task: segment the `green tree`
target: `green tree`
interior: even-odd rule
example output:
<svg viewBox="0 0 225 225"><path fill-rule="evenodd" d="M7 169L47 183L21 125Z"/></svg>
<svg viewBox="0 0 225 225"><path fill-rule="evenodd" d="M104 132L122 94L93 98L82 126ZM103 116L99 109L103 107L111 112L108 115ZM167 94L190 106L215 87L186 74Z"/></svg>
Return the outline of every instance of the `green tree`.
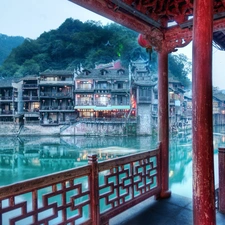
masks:
<svg viewBox="0 0 225 225"><path fill-rule="evenodd" d="M23 43L24 39L23 37L16 36L14 37L1 34L0 35L0 65L1 65L8 56L12 50L12 49L17 47Z"/></svg>
<svg viewBox="0 0 225 225"><path fill-rule="evenodd" d="M26 60L23 64L16 72L14 75L16 77L21 77L32 74L38 74L40 71L40 67L38 63L37 63L32 59L30 60Z"/></svg>
<svg viewBox="0 0 225 225"><path fill-rule="evenodd" d="M95 64L106 63L120 59L124 67L127 68L131 60L137 60L140 56L145 60L150 59L150 68L153 73L157 73L157 53L153 51L150 54L146 52L146 49L140 47L137 41L138 34L132 30L114 23L103 26L100 22L92 21L83 22L69 18L57 29L42 33L36 40L26 39L21 45L14 49L12 51L0 68L0 75L5 77L10 76L15 76L20 77L29 74L35 74L50 69L68 69L72 70L77 68L81 64L88 69L95 67ZM186 86L190 83L187 77L189 71L190 64L185 56L178 56L171 54L169 57L169 74L179 80Z"/></svg>
<svg viewBox="0 0 225 225"><path fill-rule="evenodd" d="M178 80L186 87L190 87L190 83L191 84L189 77L188 79L188 74L190 74L191 70L191 63L188 59L184 54L180 54L176 55L174 54L170 54L169 57L169 76L174 78Z"/></svg>

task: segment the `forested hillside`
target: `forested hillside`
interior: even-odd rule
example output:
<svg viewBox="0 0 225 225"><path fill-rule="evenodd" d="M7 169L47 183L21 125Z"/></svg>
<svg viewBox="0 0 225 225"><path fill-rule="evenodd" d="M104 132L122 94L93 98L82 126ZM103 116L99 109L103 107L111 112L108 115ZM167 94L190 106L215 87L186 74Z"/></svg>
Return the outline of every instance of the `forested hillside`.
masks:
<svg viewBox="0 0 225 225"><path fill-rule="evenodd" d="M4 77L22 77L31 74L37 74L48 69L57 70L65 69L72 70L81 64L86 68L94 68L95 64L112 62L110 61L120 59L124 67L128 67L130 60L134 60L141 56L145 59L149 59L149 54L142 48L138 45L137 40L138 35L137 33L122 26L113 23L103 26L98 22L93 21L83 22L69 18L57 29L42 33L36 40L26 39L23 44L12 50L11 53L0 68L0 75ZM170 75L178 79L181 74L183 82L186 82L185 86L187 86L189 81L187 79L188 69L186 65L187 58L183 54L183 58L170 56L170 60L173 64L170 68ZM157 67L157 54L153 51L151 55L151 70L156 73ZM175 67L177 67L180 74L175 71Z"/></svg>
<svg viewBox="0 0 225 225"><path fill-rule="evenodd" d="M3 62L8 56L9 55L13 48L15 48L23 43L24 39L23 37L18 36L12 37L14 36L9 36L2 34L0 34L0 66Z"/></svg>

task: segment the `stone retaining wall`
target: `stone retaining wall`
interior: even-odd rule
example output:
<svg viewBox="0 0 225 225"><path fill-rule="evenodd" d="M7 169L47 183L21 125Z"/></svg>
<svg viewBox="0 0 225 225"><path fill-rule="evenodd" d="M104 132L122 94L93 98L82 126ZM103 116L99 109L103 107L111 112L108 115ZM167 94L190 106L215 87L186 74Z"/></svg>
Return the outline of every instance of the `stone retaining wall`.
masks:
<svg viewBox="0 0 225 225"><path fill-rule="evenodd" d="M149 104L139 104L138 107L138 117L137 134L140 135L150 135L152 134L151 119L151 105Z"/></svg>
<svg viewBox="0 0 225 225"><path fill-rule="evenodd" d="M0 126L0 136L16 136L18 134L19 130L19 128L20 128L18 124L8 123L4 123L6 124L1 123Z"/></svg>
<svg viewBox="0 0 225 225"><path fill-rule="evenodd" d="M29 135L33 136L37 135L40 136L44 135L45 136L59 136L60 134L60 126L46 126L34 125L28 124L30 125L24 125L19 134L19 136L29 136Z"/></svg>
<svg viewBox="0 0 225 225"><path fill-rule="evenodd" d="M101 123L95 124L97 123L86 123L78 122L78 123L70 125L63 126L42 126L34 124L25 125L20 129L20 125L8 124L0 124L0 136L59 136L80 135L98 135L102 136L107 135L123 135L124 133L124 124L119 124Z"/></svg>
<svg viewBox="0 0 225 225"><path fill-rule="evenodd" d="M79 122L79 123L69 126L68 128L63 131L62 131L60 135L98 135L102 136L107 135L123 135L124 125L125 124L119 124L101 123L85 123Z"/></svg>

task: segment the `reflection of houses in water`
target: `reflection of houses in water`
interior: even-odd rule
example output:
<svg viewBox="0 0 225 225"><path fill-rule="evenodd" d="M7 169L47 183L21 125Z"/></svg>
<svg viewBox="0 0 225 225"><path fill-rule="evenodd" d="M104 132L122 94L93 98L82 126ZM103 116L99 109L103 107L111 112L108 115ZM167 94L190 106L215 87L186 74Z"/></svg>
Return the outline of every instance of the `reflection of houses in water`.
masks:
<svg viewBox="0 0 225 225"><path fill-rule="evenodd" d="M120 136L114 137L101 137L95 138L97 137L90 137L80 136L74 138L74 143L71 144L72 147L73 145L80 149L85 148L93 148L100 147L117 146L123 146L125 142L126 138L127 137L118 137Z"/></svg>
<svg viewBox="0 0 225 225"><path fill-rule="evenodd" d="M27 137L9 145L11 146L4 145L4 149L1 150L0 155L0 164L1 168L16 169L30 169L34 171L40 170L44 171L49 169L53 171L71 168L87 164L89 154L98 154L98 161L111 159L136 152L136 150L131 150L132 146L137 149L141 149L141 145L144 143L141 137L135 139L127 137L101 137L97 138L80 136L78 137L65 137L61 138L57 137L53 138L39 137Z"/></svg>
<svg viewBox="0 0 225 225"><path fill-rule="evenodd" d="M17 161L17 154L9 152L7 150L3 152L1 152L0 157L0 162L1 170L4 169L14 169L15 167L15 165Z"/></svg>
<svg viewBox="0 0 225 225"><path fill-rule="evenodd" d="M14 138L3 137L1 138L0 139L0 144L1 142L0 151L0 164L1 170L4 169L14 169L16 165L18 156L19 148L19 143L18 139Z"/></svg>
<svg viewBox="0 0 225 225"><path fill-rule="evenodd" d="M66 146L62 145L53 145L42 144L40 147L40 153L39 158L42 169L51 168L56 171L65 169L66 168L72 168L77 167L82 165L76 165L76 159L78 156L78 152L67 148Z"/></svg>
<svg viewBox="0 0 225 225"><path fill-rule="evenodd" d="M181 182L184 178L184 174L186 166L192 161L192 141L186 136L183 138L176 138L172 140L171 139L170 148L169 160L170 164L170 170L169 174L170 178L170 182L174 183L175 182Z"/></svg>
<svg viewBox="0 0 225 225"><path fill-rule="evenodd" d="M66 169L73 168L88 164L88 154L97 154L98 159L99 161L108 160L119 157L138 152L139 151L154 149L156 147L152 143L157 143L153 137L138 137L134 138L128 137L98 137L98 138L79 136L75 137L27 137L21 138L21 140L14 141L13 143L8 140L5 144L0 152L0 167L5 170L14 171L20 173L21 177L28 173L30 177L40 176L49 173ZM180 161L185 161L186 153L179 150L173 150L170 154L172 164L176 159L178 157ZM175 166L171 168L174 170Z"/></svg>
<svg viewBox="0 0 225 225"><path fill-rule="evenodd" d="M114 146L110 147L100 148L95 148L87 150L81 151L79 153L79 158L77 158L77 161L87 161L88 159L88 155L91 154L91 155L96 154L99 161L111 159L116 158L138 152L138 149L125 148L123 147Z"/></svg>
<svg viewBox="0 0 225 225"><path fill-rule="evenodd" d="M61 143L67 144L69 148L71 148L79 150L85 149L111 147L113 146L124 147L142 149L146 149L146 150L155 148L157 144L157 137L155 136L150 136L146 138L145 136L140 136L133 138L134 137L120 136L107 136L101 137L81 136L77 136L73 137L61 137Z"/></svg>

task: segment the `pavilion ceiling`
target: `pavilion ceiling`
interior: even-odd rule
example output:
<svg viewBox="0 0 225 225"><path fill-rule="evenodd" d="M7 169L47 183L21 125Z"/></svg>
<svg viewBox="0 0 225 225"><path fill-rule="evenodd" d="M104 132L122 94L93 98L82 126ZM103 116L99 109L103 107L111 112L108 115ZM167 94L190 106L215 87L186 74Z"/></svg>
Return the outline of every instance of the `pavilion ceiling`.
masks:
<svg viewBox="0 0 225 225"><path fill-rule="evenodd" d="M171 37L179 34L180 36L185 35L192 29L192 21L194 8L193 7L193 0L69 0L72 2L90 10L96 13L145 35L149 35L153 30L168 36ZM225 50L225 0L214 0L214 33L213 37L215 45L221 49L221 50ZM190 33L189 36L190 39Z"/></svg>

